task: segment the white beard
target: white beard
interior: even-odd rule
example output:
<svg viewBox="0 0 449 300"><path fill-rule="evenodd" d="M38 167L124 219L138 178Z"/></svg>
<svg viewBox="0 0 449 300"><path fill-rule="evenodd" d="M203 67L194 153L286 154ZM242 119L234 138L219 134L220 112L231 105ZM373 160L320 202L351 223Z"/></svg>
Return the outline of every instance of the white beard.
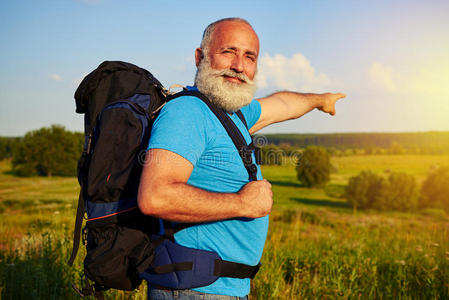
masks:
<svg viewBox="0 0 449 300"><path fill-rule="evenodd" d="M198 68L195 78L195 85L201 93L202 93L213 103L228 112L234 112L247 105L252 101L256 88L255 80L251 80L243 73L238 73L232 70L227 69L221 70L216 70L211 67L210 60L206 54L198 67ZM243 83L233 83L228 81L223 77L224 75L238 78L244 81Z"/></svg>

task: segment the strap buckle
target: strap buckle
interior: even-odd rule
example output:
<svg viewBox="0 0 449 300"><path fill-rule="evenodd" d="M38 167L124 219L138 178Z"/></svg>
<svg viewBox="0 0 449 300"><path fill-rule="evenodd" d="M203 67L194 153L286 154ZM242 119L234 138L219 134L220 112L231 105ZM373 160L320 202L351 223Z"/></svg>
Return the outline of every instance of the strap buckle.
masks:
<svg viewBox="0 0 449 300"><path fill-rule="evenodd" d="M260 153L260 148L251 143L250 145L241 147L241 149L239 149L239 154L241 157L245 167L250 175L250 179L253 180L257 180L257 168L256 164L253 163L252 154L254 150L257 165L258 163L259 165L261 160Z"/></svg>
<svg viewBox="0 0 449 300"><path fill-rule="evenodd" d="M239 148L239 153L242 159L245 166L246 167L250 167L248 166L252 165L252 154L253 150L248 146L243 146L240 150Z"/></svg>

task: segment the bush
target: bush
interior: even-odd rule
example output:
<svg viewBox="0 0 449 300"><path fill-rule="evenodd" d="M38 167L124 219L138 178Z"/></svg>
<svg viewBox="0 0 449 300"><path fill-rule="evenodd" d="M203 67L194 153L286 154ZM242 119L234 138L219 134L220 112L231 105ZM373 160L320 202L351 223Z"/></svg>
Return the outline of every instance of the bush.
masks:
<svg viewBox="0 0 449 300"><path fill-rule="evenodd" d="M370 171L363 171L356 176L350 178L348 184L345 189L345 196L349 204L351 204L354 210L359 208L364 209L373 207L376 202L378 206L382 206L386 186L383 178L375 174Z"/></svg>
<svg viewBox="0 0 449 300"><path fill-rule="evenodd" d="M49 128L43 128L27 133L17 146L13 154L13 171L20 176L31 176L35 175L46 176L72 176L76 175L77 162L82 150L83 140L83 135L80 133L75 133L65 130L63 126L54 125Z"/></svg>
<svg viewBox="0 0 449 300"><path fill-rule="evenodd" d="M421 192L420 207L428 207L444 209L444 210L449 211L449 167L441 167L436 170L430 173L422 185Z"/></svg>
<svg viewBox="0 0 449 300"><path fill-rule="evenodd" d="M404 211L409 211L413 210L417 207L419 194L417 185L414 177L410 175L403 173L392 173L388 179L387 187L386 200L383 207L379 207L393 210Z"/></svg>
<svg viewBox="0 0 449 300"><path fill-rule="evenodd" d="M322 147L312 146L306 148L301 157L297 163L296 169L297 173L297 177L305 186L310 187L321 187L325 185L330 179L331 165L330 160L330 156L326 149Z"/></svg>
<svg viewBox="0 0 449 300"><path fill-rule="evenodd" d="M358 208L364 209L369 208L374 208L380 210L388 210L409 211L417 208L418 198L418 189L414 177L404 173L392 173L387 180L369 171L362 171L359 175L350 178L349 182L345 190L345 197L355 210Z"/></svg>

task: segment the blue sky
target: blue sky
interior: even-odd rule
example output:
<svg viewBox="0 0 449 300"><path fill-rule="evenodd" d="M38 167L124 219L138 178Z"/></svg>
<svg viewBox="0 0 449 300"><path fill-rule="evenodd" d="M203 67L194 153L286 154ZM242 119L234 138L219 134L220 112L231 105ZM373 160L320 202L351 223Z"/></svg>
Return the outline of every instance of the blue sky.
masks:
<svg viewBox="0 0 449 300"><path fill-rule="evenodd" d="M256 96L260 97L278 90L288 89L305 92L345 92L348 96L337 105L337 115L333 117L315 111L300 119L268 127L261 133L286 132L361 132L449 130L449 1L252 1L121 1L95 0L23 1L0 1L0 30L2 38L0 45L0 136L21 136L28 131L53 124L61 124L72 130L82 131L83 116L76 114L73 95L81 79L104 60L122 60L131 62L149 70L166 86L176 83L191 84L195 73L193 51L199 45L202 32L208 24L220 18L234 16L246 18L253 26L260 37L261 49L259 60L258 89Z"/></svg>

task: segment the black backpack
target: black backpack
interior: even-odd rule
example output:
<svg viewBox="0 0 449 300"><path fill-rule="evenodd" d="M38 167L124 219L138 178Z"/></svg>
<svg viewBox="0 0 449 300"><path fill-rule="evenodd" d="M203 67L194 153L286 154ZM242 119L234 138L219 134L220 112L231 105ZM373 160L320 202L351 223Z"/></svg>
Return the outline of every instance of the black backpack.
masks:
<svg viewBox="0 0 449 300"><path fill-rule="evenodd" d="M150 238L160 232L160 220L141 214L137 204L137 194L140 177L153 122L166 101L185 95L193 95L203 100L222 123L238 150L251 180L256 180L256 167L252 161L252 154L256 149L253 144L247 145L239 130L224 112L213 105L200 92L186 91L171 95L151 73L132 64L118 61L105 61L83 79L75 94L76 112L84 114L85 126L85 140L83 152L78 164L78 179L81 186L75 224L73 250L68 264L73 265L81 239L86 246L87 252L84 262L85 285L82 289L72 285L79 295L84 297L94 293L96 297L102 298L102 291L109 289L133 290L139 286L142 280L139 274L151 267L154 258L156 246L162 243L164 238L173 239L173 233L178 230L167 230L171 234L155 242ZM226 266L230 265L230 272L224 268L221 276L253 277L258 270L258 266L254 267L223 261ZM82 229L83 217L87 213L86 226ZM243 115L238 110L237 114L246 125ZM175 272L172 267L166 272ZM94 281L93 287L88 280Z"/></svg>

